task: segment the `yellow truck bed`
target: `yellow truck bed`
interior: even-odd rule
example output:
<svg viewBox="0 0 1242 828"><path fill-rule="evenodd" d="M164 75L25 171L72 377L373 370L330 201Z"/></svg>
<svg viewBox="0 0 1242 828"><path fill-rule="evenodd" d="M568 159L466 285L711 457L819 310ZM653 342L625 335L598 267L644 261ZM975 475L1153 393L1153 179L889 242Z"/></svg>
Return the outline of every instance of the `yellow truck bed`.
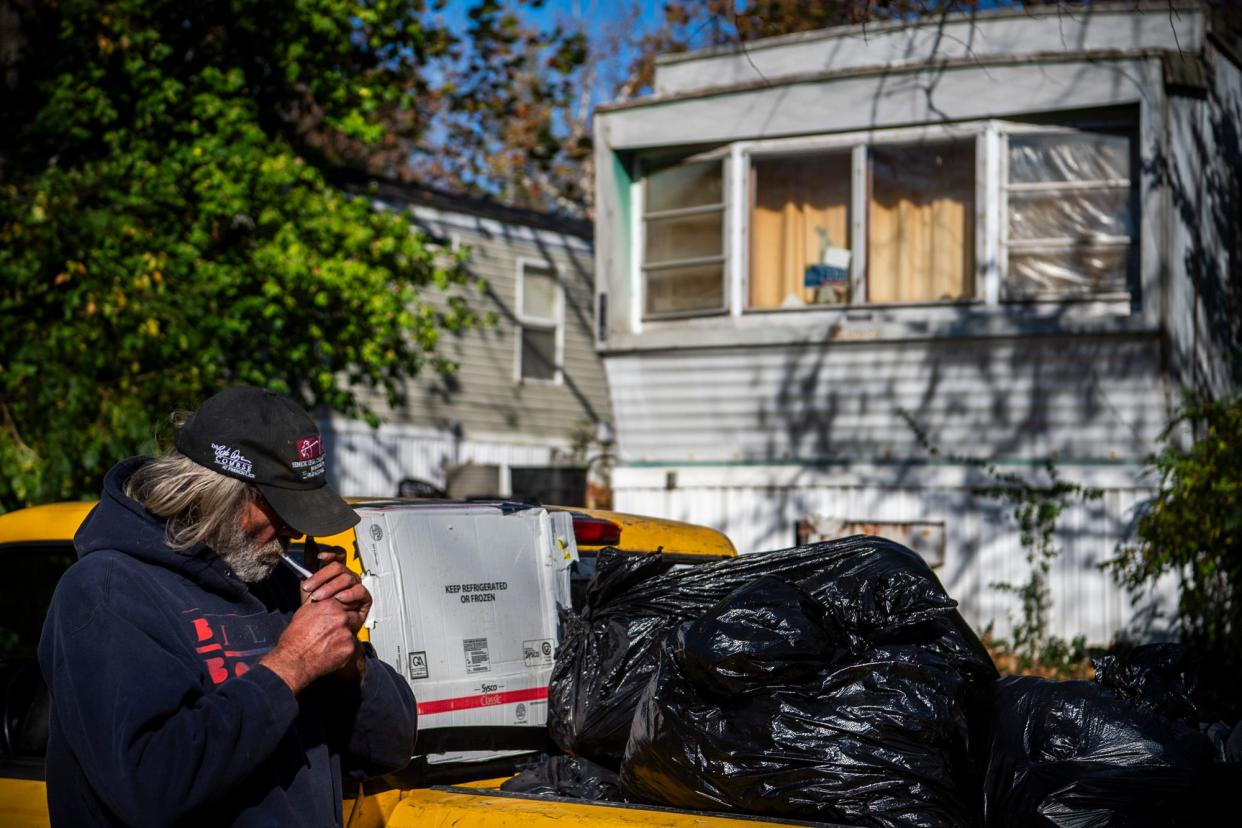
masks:
<svg viewBox="0 0 1242 828"><path fill-rule="evenodd" d="M617 803L589 803L563 798L536 797L497 790L501 779L461 786L391 791L345 803L346 828L562 828L573 825L589 825L595 828L631 828L635 826L666 826L676 828L754 828L766 825L824 825L815 823L686 811L659 807Z"/></svg>

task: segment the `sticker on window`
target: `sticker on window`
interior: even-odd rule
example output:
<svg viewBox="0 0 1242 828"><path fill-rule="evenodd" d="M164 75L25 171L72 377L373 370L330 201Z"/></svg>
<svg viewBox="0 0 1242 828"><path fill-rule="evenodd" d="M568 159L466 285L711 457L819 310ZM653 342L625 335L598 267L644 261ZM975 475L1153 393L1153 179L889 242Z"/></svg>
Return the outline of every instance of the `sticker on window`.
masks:
<svg viewBox="0 0 1242 828"><path fill-rule="evenodd" d="M411 680L425 679L429 678L429 672L426 653L425 651L408 653L408 672Z"/></svg>
<svg viewBox="0 0 1242 828"><path fill-rule="evenodd" d="M463 642L466 666L466 673L471 674L490 670L490 661L487 638L477 638L475 639L465 639Z"/></svg>

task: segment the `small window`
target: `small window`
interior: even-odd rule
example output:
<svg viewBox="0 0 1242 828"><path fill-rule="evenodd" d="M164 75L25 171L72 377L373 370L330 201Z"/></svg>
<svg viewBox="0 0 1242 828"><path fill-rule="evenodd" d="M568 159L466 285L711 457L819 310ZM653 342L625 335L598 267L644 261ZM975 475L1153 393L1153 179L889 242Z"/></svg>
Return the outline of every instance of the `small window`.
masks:
<svg viewBox="0 0 1242 828"><path fill-rule="evenodd" d="M525 381L561 382L563 336L562 328L563 312L563 295L557 270L546 263L521 262L519 266L518 291L518 315L517 380Z"/></svg>
<svg viewBox="0 0 1242 828"><path fill-rule="evenodd" d="M751 167L752 206L750 216L750 256L749 307L753 309L788 308L849 303L850 248L851 152L843 152L753 160Z"/></svg>
<svg viewBox="0 0 1242 828"><path fill-rule="evenodd" d="M1134 227L1131 184L1131 141L1128 135L1066 130L1061 132L1008 136L1006 196L1006 296L1013 298L1125 291L1134 265Z"/></svg>
<svg viewBox="0 0 1242 828"><path fill-rule="evenodd" d="M644 177L643 252L642 261L646 316L721 310L724 306L724 204L721 160L676 165L650 173Z"/></svg>
<svg viewBox="0 0 1242 828"><path fill-rule="evenodd" d="M868 207L867 285L869 302L880 303L944 301L970 298L973 294L975 263L975 141L971 140L911 146L878 146L870 149L871 188Z"/></svg>

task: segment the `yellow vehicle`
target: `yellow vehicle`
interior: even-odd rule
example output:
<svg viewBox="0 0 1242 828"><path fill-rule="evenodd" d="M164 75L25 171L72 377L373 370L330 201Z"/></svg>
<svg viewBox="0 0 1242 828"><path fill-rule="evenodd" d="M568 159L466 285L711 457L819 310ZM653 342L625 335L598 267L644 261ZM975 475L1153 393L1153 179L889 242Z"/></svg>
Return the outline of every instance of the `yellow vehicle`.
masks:
<svg viewBox="0 0 1242 828"><path fill-rule="evenodd" d="M48 819L43 771L49 703L34 653L56 580L76 558L71 539L94 504L87 502L44 505L0 515L0 658L0 705L3 717L0 746L0 826L47 826ZM454 779L455 785L375 790L344 802L343 823L351 828L412 826L564 826L566 821L608 826L660 825L681 826L755 826L756 819L609 804L594 804L500 792L501 779ZM551 506L547 509L571 513L580 559L573 577L575 604L594 569L597 552L609 546L629 555L661 551L677 565L735 556L731 542L721 532L695 525L605 511ZM360 569L353 529L318 541L322 545L344 549L349 567ZM392 500L354 500L355 505L378 505Z"/></svg>

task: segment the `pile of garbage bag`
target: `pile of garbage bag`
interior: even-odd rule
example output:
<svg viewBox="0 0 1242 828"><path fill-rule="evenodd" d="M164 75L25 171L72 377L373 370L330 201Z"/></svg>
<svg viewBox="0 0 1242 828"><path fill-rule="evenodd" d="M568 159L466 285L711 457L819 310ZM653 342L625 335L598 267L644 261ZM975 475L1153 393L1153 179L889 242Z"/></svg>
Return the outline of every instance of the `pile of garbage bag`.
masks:
<svg viewBox="0 0 1242 828"><path fill-rule="evenodd" d="M1212 764L1212 742L1198 730L1191 694L1196 668L1177 647L1161 644L1098 660L1096 682L1054 682L1032 677L999 678L987 653L925 562L909 549L880 538L858 536L792 549L748 555L676 571L660 556L602 555L581 612L562 612L563 634L549 690L550 736L569 754L514 778L518 789L556 795L869 826L1046 825L1076 826L1190 824L1215 806L1203 792ZM1232 734L1226 729L1218 738L1222 758Z"/></svg>
<svg viewBox="0 0 1242 828"><path fill-rule="evenodd" d="M659 664L661 644L683 624L698 619L718 602L759 577L767 576L798 584L839 621L850 649L861 650L869 638L928 622L939 647L955 666L982 680L996 677L990 658L922 558L905 547L880 538L857 536L790 549L751 554L673 571L659 554L635 556L601 554L581 612L562 612L562 637L549 687L549 727L552 738L564 751L616 768L623 757L637 703Z"/></svg>
<svg viewBox="0 0 1242 828"><path fill-rule="evenodd" d="M1137 647L1125 652L1101 656L1093 660L1096 683L1140 710L1173 721L1194 725L1199 717L1192 696L1197 680L1199 665L1182 646L1174 643L1156 643Z"/></svg>
<svg viewBox="0 0 1242 828"><path fill-rule="evenodd" d="M688 808L868 825L965 825L973 822L964 676L936 646L934 634L920 641L918 632L888 635L889 641L850 646L850 633L806 591L781 579L765 577L737 590L664 644L657 673L642 695L621 769L622 790L628 799Z"/></svg>
<svg viewBox="0 0 1242 828"><path fill-rule="evenodd" d="M1212 760L1209 743L1196 728L1143 709L1097 683L1082 681L1057 682L1030 676L1015 676L1002 679L988 690L989 702L977 715L985 735L980 741L983 769L984 823L989 828L1034 825L1113 826L1166 826L1202 824L1200 784Z"/></svg>
<svg viewBox="0 0 1242 828"><path fill-rule="evenodd" d="M630 800L675 806L881 825L940 825L969 823L976 810L969 765L965 686L997 677L991 660L925 562L909 549L883 539L858 537L669 571L657 556L603 559L581 614L568 616L550 687L550 728L554 739L568 752L620 769L622 792Z"/></svg>

